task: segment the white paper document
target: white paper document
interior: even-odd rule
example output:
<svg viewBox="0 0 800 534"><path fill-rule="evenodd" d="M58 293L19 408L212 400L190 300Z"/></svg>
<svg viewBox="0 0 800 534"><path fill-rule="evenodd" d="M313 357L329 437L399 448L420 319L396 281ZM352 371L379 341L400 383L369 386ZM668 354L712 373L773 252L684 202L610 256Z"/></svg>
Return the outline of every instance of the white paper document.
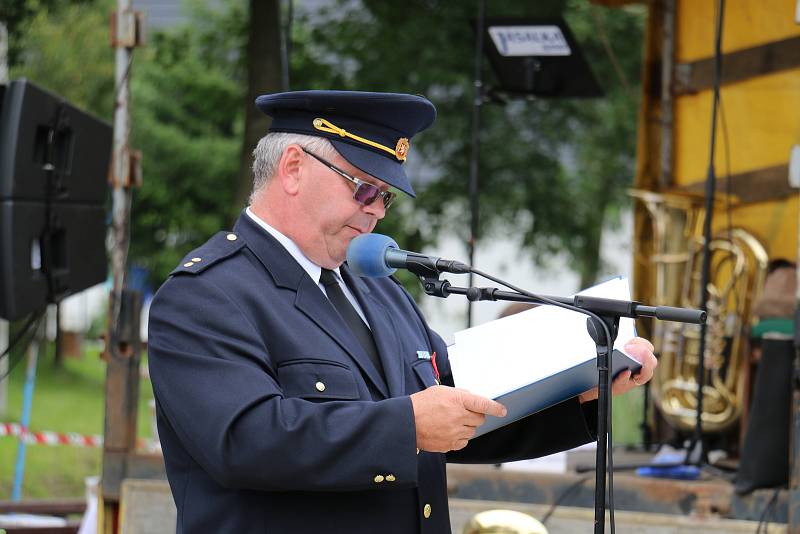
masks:
<svg viewBox="0 0 800 534"><path fill-rule="evenodd" d="M588 333L586 325L587 315L548 305L542 305L532 309L455 333L455 343L448 348L449 360L456 386L487 397L494 399L587 362L596 360L596 345ZM628 278L617 277L578 293L583 295L620 300L631 300ZM614 348L624 353L623 347L635 334L634 319L621 318Z"/></svg>

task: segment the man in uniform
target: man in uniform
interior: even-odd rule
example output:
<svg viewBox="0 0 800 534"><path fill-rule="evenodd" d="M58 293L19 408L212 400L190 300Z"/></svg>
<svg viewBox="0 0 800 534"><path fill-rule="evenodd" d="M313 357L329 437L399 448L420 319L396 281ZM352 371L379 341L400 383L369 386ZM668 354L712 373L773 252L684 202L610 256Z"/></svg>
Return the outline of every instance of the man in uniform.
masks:
<svg viewBox="0 0 800 534"><path fill-rule="evenodd" d="M254 153L254 187L250 203L231 232L221 232L187 256L155 296L150 313L149 361L167 473L178 512L177 532L282 533L450 533L444 461L495 463L544 455L595 440L597 389L470 441L487 414L502 417L506 408L493 401L453 387L445 343L427 324L411 297L393 278L358 278L344 264L349 241L372 230L391 204L395 190L415 196L403 167L413 135L427 128L435 118L435 107L425 98L413 95L332 91L305 91L261 96L255 103L274 120ZM650 343L636 339L627 351L644 364L636 378L625 372L613 382L616 394L650 380L655 363Z"/></svg>

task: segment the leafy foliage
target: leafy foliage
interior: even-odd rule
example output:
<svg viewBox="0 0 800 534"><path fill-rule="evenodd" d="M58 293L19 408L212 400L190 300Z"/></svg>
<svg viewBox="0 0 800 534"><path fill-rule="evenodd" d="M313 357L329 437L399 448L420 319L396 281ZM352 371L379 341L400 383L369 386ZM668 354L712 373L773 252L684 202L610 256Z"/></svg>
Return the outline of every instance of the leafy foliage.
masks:
<svg viewBox="0 0 800 534"><path fill-rule="evenodd" d="M228 53L234 58L240 47L234 39L224 39L225 25L209 25L156 34L151 45L139 53L132 85L133 135L132 145L143 151L144 185L135 195L132 223L131 259L149 270L155 283L160 283L188 251L205 241L212 234L227 227L235 189L241 140L241 104L242 94L241 73L236 62L219 60ZM238 17L241 13L229 12L229 16Z"/></svg>
<svg viewBox="0 0 800 534"><path fill-rule="evenodd" d="M14 64L18 63L18 55L27 48L24 39L25 35L31 26L37 26L32 20L46 12L56 12L64 7L92 3L92 0L0 0L0 19L7 28L9 35L9 63Z"/></svg>
<svg viewBox="0 0 800 534"><path fill-rule="evenodd" d="M564 15L607 96L596 100L534 99L482 105L480 141L480 237L491 240L503 229L512 228L534 260L544 262L555 252L566 251L587 285L601 272L598 250L602 225L617 216L633 171L640 54L645 6L606 10L582 0L511 0L487 3L489 17ZM229 223L241 207L235 205L245 95L248 8L245 0L190 1L193 17L186 25L149 35L147 47L136 51L132 69L133 147L143 150L144 184L134 201L131 260L151 270L153 284L158 284L186 252ZM471 151L470 136L473 93L474 31L469 21L475 18L477 2L449 2L442 0L407 0L403 5L375 0L338 0L296 18L292 31L290 78L292 89L328 88L423 93L436 103L439 113L435 126L414 139L408 171L416 177L417 200L401 198L377 230L395 236L402 247L418 250L447 231L467 242L469 229L468 190ZM24 75L108 119L113 103L113 53L108 46L107 21L111 0L60 3L37 0L12 13L17 28L25 26L12 76ZM487 61L483 61L486 84L495 84ZM612 49L619 68L609 58Z"/></svg>
<svg viewBox="0 0 800 534"><path fill-rule="evenodd" d="M488 17L565 15L607 96L596 100L535 99L482 106L480 141L480 234L489 237L500 228L514 227L535 259L544 262L554 251L567 251L587 284L597 275L600 231L607 215L615 215L624 198L623 188L632 182L640 54L644 13L641 8L608 10L589 5L585 0L510 1L488 4ZM434 178L417 189L422 191L413 209L427 227L405 228L412 235L429 240L442 229L454 232L466 242L469 228L468 195L474 32L468 21L476 17L476 3L427 0L409 0L398 10L396 4L371 0L358 3L341 0L335 7L303 22L311 27L309 53L339 66L344 88L421 93L432 99L440 112L434 127L415 138L414 151L422 155L424 166ZM629 88L622 86L599 36L603 36L617 58ZM485 80L494 84L485 61Z"/></svg>
<svg viewBox="0 0 800 534"><path fill-rule="evenodd" d="M47 9L47 5L57 2L10 2L17 10L4 9L4 13L10 14L16 13L15 28L25 31L10 32L11 49L18 52L11 57L10 78L26 78L65 98L76 106L89 111L108 121L112 120L114 93L114 52L109 43L108 26L109 0L95 3L74 2Z"/></svg>

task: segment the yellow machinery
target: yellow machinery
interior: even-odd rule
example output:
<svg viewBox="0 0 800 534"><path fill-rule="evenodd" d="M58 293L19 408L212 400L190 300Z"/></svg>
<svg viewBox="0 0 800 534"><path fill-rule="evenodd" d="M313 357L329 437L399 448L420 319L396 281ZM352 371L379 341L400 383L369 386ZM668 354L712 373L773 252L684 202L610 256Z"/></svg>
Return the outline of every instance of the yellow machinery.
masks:
<svg viewBox="0 0 800 534"><path fill-rule="evenodd" d="M768 260L779 258L795 260L797 252L798 194L789 186L789 163L793 147L800 143L800 26L797 21L798 3L794 0L728 0L725 7L722 37L722 69L715 163L717 183L712 229L711 278L709 284L709 325L706 339L703 423L705 431L721 431L735 423L746 406L747 338L752 301L761 289ZM652 303L696 307L699 302L699 269L702 252L703 197L709 161L716 0L651 0L646 40L637 158L634 253L635 298ZM671 325L639 325L645 335L654 338L661 357L658 376L653 385L655 405L671 426L688 431L695 419L698 329Z"/></svg>

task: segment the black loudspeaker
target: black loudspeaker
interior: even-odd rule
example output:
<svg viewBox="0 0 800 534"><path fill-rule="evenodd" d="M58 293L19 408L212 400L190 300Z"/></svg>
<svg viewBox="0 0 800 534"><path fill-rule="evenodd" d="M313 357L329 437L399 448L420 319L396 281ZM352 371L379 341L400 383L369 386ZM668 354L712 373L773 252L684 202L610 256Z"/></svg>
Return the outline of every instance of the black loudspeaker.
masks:
<svg viewBox="0 0 800 534"><path fill-rule="evenodd" d="M62 99L24 80L11 82L4 92L0 114L0 200L16 199L43 202L48 195L48 176L52 175L52 201L99 205L104 203L107 191L106 187L112 146L113 132L110 125L76 108Z"/></svg>
<svg viewBox="0 0 800 534"><path fill-rule="evenodd" d="M0 317L10 320L18 319L68 295L104 281L107 275L107 262L105 249L107 180L112 144L113 132L110 125L74 107L64 100L24 80L17 80L2 89L0 115Z"/></svg>
<svg viewBox="0 0 800 534"><path fill-rule="evenodd" d="M792 381L795 352L792 339L774 339L764 338L761 343L762 349L762 356L757 369L750 412L738 471L735 482L735 491L741 495L759 488L767 488L787 485L789 476L791 407L792 397Z"/></svg>

